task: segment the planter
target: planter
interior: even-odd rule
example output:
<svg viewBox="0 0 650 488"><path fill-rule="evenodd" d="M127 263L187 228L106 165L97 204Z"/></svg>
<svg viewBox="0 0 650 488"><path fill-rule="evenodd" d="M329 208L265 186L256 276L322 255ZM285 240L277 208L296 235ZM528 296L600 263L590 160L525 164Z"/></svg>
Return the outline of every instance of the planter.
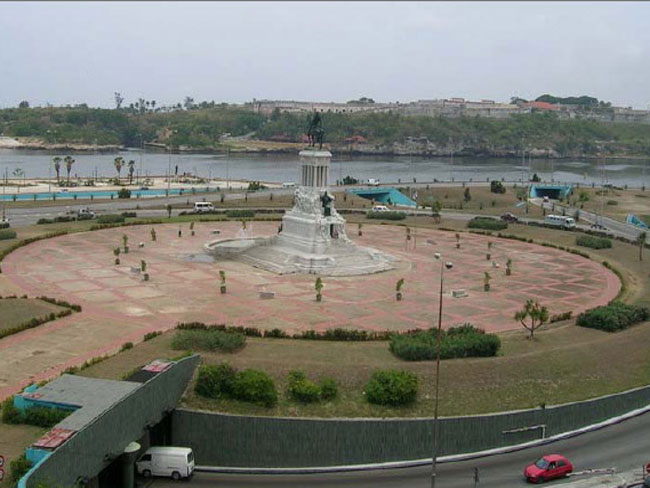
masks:
<svg viewBox="0 0 650 488"><path fill-rule="evenodd" d="M143 278L144 281L149 281L149 275L148 273L144 273Z"/></svg>
<svg viewBox="0 0 650 488"><path fill-rule="evenodd" d="M511 275L511 269L507 268L506 271L506 275L509 276Z"/></svg>
<svg viewBox="0 0 650 488"><path fill-rule="evenodd" d="M484 291L487 292L490 290L490 285L488 284L484 284Z"/></svg>
<svg viewBox="0 0 650 488"><path fill-rule="evenodd" d="M397 292L396 295L396 299L397 301L401 301L402 299L402 294L401 292Z"/></svg>
<svg viewBox="0 0 650 488"><path fill-rule="evenodd" d="M128 246L124 246L124 251L123 251L125 254L129 252L129 248Z"/></svg>
<svg viewBox="0 0 650 488"><path fill-rule="evenodd" d="M117 258L115 260L115 265L119 265L120 264L120 260L121 259Z"/></svg>
<svg viewBox="0 0 650 488"><path fill-rule="evenodd" d="M322 296L321 294L317 294L316 296L316 300L317 302L321 302L322 300Z"/></svg>
<svg viewBox="0 0 650 488"><path fill-rule="evenodd" d="M221 285L220 290L221 294L226 294L226 287L225 285Z"/></svg>
<svg viewBox="0 0 650 488"><path fill-rule="evenodd" d="M488 262L491 258L491 255L492 254L488 253L486 255L486 259Z"/></svg>

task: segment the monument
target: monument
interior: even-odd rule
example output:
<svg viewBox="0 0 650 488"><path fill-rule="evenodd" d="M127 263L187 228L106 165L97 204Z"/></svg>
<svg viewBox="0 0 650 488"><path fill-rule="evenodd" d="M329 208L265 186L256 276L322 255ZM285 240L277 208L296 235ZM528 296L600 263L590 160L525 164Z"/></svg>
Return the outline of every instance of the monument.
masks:
<svg viewBox="0 0 650 488"><path fill-rule="evenodd" d="M283 216L280 232L276 236L255 238L246 236L236 239L221 239L205 243L205 250L217 259L222 258L236 259L279 274L304 273L338 276L346 276L368 274L393 269L394 258L376 250L358 246L347 237L345 230L345 220L334 208L334 196L327 190L332 154L322 148L324 132L320 116L316 113L310 122L307 132L310 143L310 147L300 152L300 182L294 193L294 207Z"/></svg>

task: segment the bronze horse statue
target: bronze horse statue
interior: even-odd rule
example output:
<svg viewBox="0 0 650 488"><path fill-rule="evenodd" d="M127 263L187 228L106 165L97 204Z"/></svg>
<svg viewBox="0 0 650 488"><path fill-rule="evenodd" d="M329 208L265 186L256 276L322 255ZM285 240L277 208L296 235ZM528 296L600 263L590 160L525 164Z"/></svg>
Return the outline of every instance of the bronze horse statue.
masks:
<svg viewBox="0 0 650 488"><path fill-rule="evenodd" d="M316 111L313 116L309 118L306 132L308 137L310 147L315 147L316 143L320 144L319 145L319 150L322 149L323 140L325 131L322 125L322 120L320 114Z"/></svg>

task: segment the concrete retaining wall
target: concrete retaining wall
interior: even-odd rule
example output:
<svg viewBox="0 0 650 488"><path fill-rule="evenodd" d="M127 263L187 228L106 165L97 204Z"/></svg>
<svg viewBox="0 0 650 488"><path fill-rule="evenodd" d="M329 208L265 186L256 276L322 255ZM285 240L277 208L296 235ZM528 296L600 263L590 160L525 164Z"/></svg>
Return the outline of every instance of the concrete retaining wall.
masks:
<svg viewBox="0 0 650 488"><path fill-rule="evenodd" d="M172 414L172 444L193 447L198 465L230 467L307 467L363 464L422 459L431 457L432 435L432 422L430 418L406 419L322 419L255 417L229 415L178 409ZM650 404L650 386L618 394L571 404L491 415L442 418L440 427L441 443L440 456L467 453L516 444L541 438L541 429L506 434L502 431L546 424L546 437L587 426Z"/></svg>

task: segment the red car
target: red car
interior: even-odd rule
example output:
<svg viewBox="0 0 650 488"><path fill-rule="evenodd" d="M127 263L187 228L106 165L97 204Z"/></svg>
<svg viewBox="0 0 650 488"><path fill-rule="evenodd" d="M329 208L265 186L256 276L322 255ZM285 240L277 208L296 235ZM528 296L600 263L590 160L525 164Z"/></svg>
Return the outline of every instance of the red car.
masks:
<svg viewBox="0 0 650 488"><path fill-rule="evenodd" d="M542 457L534 463L526 467L524 471L524 475L527 481L535 483L541 483L548 480L564 477L573 471L573 465L563 456L555 454L551 454Z"/></svg>

